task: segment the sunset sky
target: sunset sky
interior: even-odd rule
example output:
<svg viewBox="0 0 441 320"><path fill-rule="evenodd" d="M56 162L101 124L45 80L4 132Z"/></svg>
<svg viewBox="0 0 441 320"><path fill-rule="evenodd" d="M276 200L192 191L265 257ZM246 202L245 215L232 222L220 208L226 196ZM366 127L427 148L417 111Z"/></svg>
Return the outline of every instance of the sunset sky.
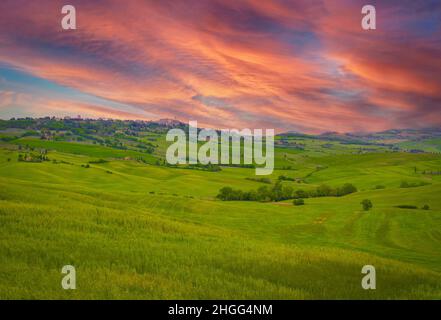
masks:
<svg viewBox="0 0 441 320"><path fill-rule="evenodd" d="M40 0L36 1L0 0L0 118L35 116L72 116L141 119L175 118L182 121L197 120L201 126L219 128L275 128L277 132L291 130L313 133L328 131L378 131L393 128L441 126L441 1L393 0L284 0L184 0L123 1L119 0ZM377 12L377 30L364 31L361 27L361 8L366 4L375 5ZM61 7L66 4L74 5L77 12L77 30L61 30Z"/></svg>

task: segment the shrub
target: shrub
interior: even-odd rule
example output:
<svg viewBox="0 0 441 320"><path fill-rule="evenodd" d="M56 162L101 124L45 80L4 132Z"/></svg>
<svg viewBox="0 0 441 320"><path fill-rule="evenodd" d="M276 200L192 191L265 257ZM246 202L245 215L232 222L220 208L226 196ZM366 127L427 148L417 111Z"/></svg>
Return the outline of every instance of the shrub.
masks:
<svg viewBox="0 0 441 320"><path fill-rule="evenodd" d="M307 192L301 189L298 189L300 190L295 191L293 196L295 199L304 198L308 198L309 196Z"/></svg>
<svg viewBox="0 0 441 320"><path fill-rule="evenodd" d="M322 197L331 196L333 192L332 188L327 185L323 184L317 188L316 193L318 197Z"/></svg>
<svg viewBox="0 0 441 320"><path fill-rule="evenodd" d="M406 209L417 209L417 206L411 205L398 205L395 207L399 208Z"/></svg>
<svg viewBox="0 0 441 320"><path fill-rule="evenodd" d="M89 164L103 164L109 162L103 159L98 159L100 160L95 160L89 161Z"/></svg>
<svg viewBox="0 0 441 320"><path fill-rule="evenodd" d="M262 186L258 188L257 193L258 197L260 201L266 201L270 200L271 192L266 186Z"/></svg>
<svg viewBox="0 0 441 320"><path fill-rule="evenodd" d="M232 200L234 193L233 189L230 187L225 187L221 188L218 195L217 196L220 200L224 200L224 201L228 200Z"/></svg>
<svg viewBox="0 0 441 320"><path fill-rule="evenodd" d="M351 183L347 183L342 186L343 187L337 188L336 192L336 196L344 196L353 193L357 192L357 188L353 185Z"/></svg>
<svg viewBox="0 0 441 320"><path fill-rule="evenodd" d="M253 178L247 177L246 180L248 180L258 182L269 184L273 183L272 182L271 179L267 178Z"/></svg>
<svg viewBox="0 0 441 320"><path fill-rule="evenodd" d="M290 177L288 177L284 175L280 175L278 178L278 180L283 181L295 181L295 179Z"/></svg>
<svg viewBox="0 0 441 320"><path fill-rule="evenodd" d="M361 203L363 210L366 211L370 210L373 206L372 201L368 199L364 199Z"/></svg>
<svg viewBox="0 0 441 320"><path fill-rule="evenodd" d="M303 199L295 199L293 202L294 205L297 206L303 205L305 204Z"/></svg>
<svg viewBox="0 0 441 320"><path fill-rule="evenodd" d="M385 189L385 186L381 185L378 185L374 188L377 189Z"/></svg>
<svg viewBox="0 0 441 320"><path fill-rule="evenodd" d="M259 181L263 183L269 184L273 183L271 181L271 179L267 178L261 178Z"/></svg>
<svg viewBox="0 0 441 320"><path fill-rule="evenodd" d="M431 183L424 182L422 181L418 182L414 182L410 183L406 181L402 181L400 185L400 188L412 188L424 186L429 184Z"/></svg>
<svg viewBox="0 0 441 320"><path fill-rule="evenodd" d="M430 209L429 205L425 204L422 208L424 210L429 210Z"/></svg>

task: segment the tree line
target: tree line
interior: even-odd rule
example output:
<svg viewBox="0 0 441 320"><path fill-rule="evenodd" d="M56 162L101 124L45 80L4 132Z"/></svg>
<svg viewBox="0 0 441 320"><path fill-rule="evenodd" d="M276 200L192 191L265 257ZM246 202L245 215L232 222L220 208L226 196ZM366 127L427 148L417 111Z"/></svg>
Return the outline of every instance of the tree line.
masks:
<svg viewBox="0 0 441 320"><path fill-rule="evenodd" d="M224 187L220 189L217 198L223 201L249 201L274 202L292 199L301 199L317 197L327 197L331 196L338 197L344 196L352 193L357 192L357 188L349 182L340 187L334 188L327 185L323 184L312 190L302 190L304 189L295 190L290 186L283 185L282 181L277 181L273 187L263 186L259 187L257 190L245 191L238 189L234 189L231 187Z"/></svg>

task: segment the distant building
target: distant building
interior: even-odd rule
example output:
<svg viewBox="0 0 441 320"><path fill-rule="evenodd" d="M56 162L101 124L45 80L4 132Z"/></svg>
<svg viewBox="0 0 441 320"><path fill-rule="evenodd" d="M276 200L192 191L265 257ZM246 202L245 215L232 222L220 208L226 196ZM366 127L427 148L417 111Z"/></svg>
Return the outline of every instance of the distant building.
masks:
<svg viewBox="0 0 441 320"><path fill-rule="evenodd" d="M155 122L159 124L159 125L171 127L178 126L182 124L180 121L172 119L161 119Z"/></svg>

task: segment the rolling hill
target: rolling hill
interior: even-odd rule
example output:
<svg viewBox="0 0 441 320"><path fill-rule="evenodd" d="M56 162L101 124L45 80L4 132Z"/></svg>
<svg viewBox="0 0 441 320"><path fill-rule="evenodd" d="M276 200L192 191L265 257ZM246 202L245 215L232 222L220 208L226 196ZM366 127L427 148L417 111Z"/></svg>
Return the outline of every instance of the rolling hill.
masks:
<svg viewBox="0 0 441 320"><path fill-rule="evenodd" d="M114 121L29 119L0 122L0 218L1 230L0 253L0 297L4 299L76 299L372 299L441 299L441 174L441 156L436 152L412 153L400 143L385 143L391 136L373 141L362 137L348 141L325 135L318 136L291 134L278 135L276 146L276 167L267 184L255 179L255 169L244 167L222 167L217 171L200 168L167 166L163 161L166 144L164 134L169 127L153 123ZM278 182L295 190L311 190L324 185L334 188L350 182L358 191L342 196L306 197L304 206L293 206L292 199L280 201L221 201L216 196L221 188L228 186L247 191L266 186L273 188ZM62 290L60 286L62 265L73 264L77 270L77 290ZM369 263L377 269L377 290L361 289L361 268ZM360 202L370 198L374 208L363 211ZM420 140L408 138L407 142L421 144ZM436 139L432 133L425 142ZM292 178L280 181L280 176Z"/></svg>

